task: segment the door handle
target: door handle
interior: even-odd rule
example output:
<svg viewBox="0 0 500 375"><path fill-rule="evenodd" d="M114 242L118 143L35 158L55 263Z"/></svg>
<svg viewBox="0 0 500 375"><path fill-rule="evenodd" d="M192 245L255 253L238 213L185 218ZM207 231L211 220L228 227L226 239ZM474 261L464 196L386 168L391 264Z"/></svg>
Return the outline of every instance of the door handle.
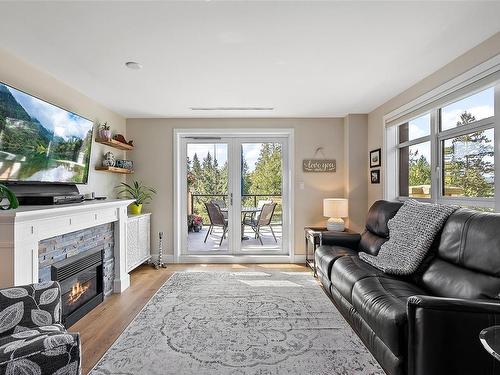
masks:
<svg viewBox="0 0 500 375"><path fill-rule="evenodd" d="M234 205L233 204L233 193L230 193L230 206Z"/></svg>

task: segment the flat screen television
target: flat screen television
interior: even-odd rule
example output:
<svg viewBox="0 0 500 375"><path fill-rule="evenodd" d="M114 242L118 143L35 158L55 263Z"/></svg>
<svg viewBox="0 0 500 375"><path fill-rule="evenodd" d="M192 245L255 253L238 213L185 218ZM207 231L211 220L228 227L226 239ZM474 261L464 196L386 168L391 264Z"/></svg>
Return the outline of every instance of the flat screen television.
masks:
<svg viewBox="0 0 500 375"><path fill-rule="evenodd" d="M0 82L0 181L12 183L86 184L88 179L92 140L93 123L87 119L4 84Z"/></svg>

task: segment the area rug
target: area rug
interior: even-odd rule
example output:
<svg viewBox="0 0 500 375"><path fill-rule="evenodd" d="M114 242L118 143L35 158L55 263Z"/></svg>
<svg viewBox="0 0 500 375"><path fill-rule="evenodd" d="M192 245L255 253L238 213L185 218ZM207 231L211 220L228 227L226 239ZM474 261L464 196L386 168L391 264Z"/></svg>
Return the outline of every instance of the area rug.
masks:
<svg viewBox="0 0 500 375"><path fill-rule="evenodd" d="M158 291L91 371L91 375L112 374L216 374L220 375L335 374L384 374L380 367L339 313L310 273L298 272L177 272Z"/></svg>

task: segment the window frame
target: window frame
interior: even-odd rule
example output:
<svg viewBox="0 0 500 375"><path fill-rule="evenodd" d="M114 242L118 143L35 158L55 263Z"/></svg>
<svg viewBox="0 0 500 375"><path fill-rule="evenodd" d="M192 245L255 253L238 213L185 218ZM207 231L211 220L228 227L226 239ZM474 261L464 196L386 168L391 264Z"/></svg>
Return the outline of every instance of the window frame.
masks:
<svg viewBox="0 0 500 375"><path fill-rule="evenodd" d="M433 128L433 115L432 111L426 111L396 126L396 135L398 142L400 138L399 134L401 126L408 124L413 120L424 116L430 113L430 131L429 135L417 138L407 141L396 144L396 160L397 186L396 188L397 192L397 198L402 201L409 199L417 199L423 201L431 201L432 199L433 179L432 172L434 168L432 166L432 154L433 144L432 140ZM415 198L408 196L402 196L400 193L400 178L399 174L400 162L400 150L404 148L413 146L419 144L425 143L426 142L430 142L431 154L431 191L430 189L431 197L429 198Z"/></svg>
<svg viewBox="0 0 500 375"><path fill-rule="evenodd" d="M421 112L416 111L412 117L403 120L385 128L385 138L387 166L394 163L395 174L386 173L384 197L388 199L394 198L400 201L414 199L425 202L430 202L463 206L470 206L493 209L498 212L500 208L500 87L500 81L496 80L443 102L431 109L427 108ZM444 182L443 169L444 165L443 152L443 144L445 140L493 128L494 134L494 158L495 192L494 197L450 197L444 195ZM400 181L399 171L400 165L400 149L430 141L431 153L431 179L430 198L416 198L400 195ZM494 116L475 121L463 127L456 127L441 131L441 108L485 90L494 87ZM401 126L430 113L430 134L422 137L399 143L399 134ZM386 115L383 122L387 125Z"/></svg>

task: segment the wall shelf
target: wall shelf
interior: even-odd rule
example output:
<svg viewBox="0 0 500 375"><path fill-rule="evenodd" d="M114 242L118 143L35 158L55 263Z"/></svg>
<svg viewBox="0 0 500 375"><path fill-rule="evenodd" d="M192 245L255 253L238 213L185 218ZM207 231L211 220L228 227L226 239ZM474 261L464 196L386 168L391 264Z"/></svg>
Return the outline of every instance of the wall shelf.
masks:
<svg viewBox="0 0 500 375"><path fill-rule="evenodd" d="M117 149L129 151L134 149L134 146L112 139L107 139L97 138L96 137L95 142L102 144L104 144Z"/></svg>
<svg viewBox="0 0 500 375"><path fill-rule="evenodd" d="M127 174L131 174L134 172L128 169L115 167L110 167L96 166L94 170L108 172L112 173Z"/></svg>

